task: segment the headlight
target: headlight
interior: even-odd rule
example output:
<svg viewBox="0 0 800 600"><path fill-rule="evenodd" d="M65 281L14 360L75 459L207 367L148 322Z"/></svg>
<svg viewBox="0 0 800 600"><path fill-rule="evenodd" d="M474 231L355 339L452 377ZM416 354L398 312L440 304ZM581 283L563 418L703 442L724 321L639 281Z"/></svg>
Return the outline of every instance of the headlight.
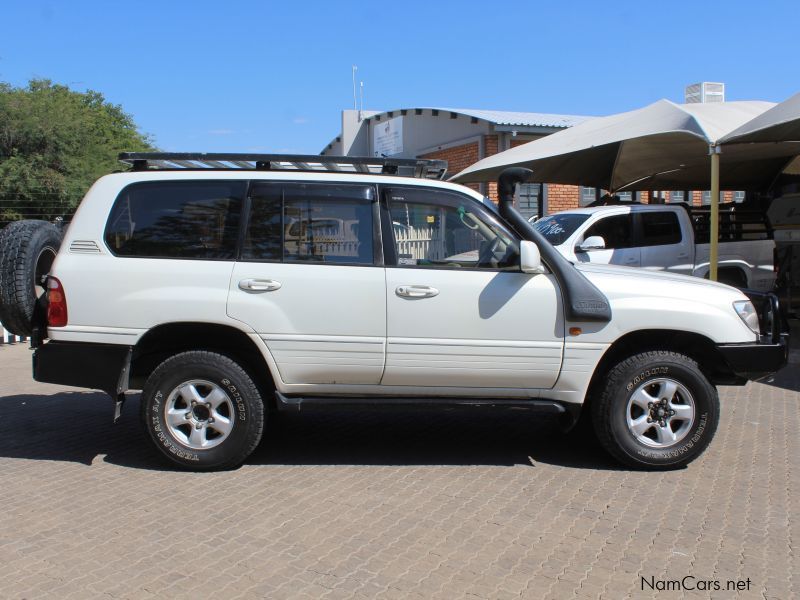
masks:
<svg viewBox="0 0 800 600"><path fill-rule="evenodd" d="M733 306L738 315L749 328L758 335L760 334L759 318L753 305L749 300L734 301Z"/></svg>

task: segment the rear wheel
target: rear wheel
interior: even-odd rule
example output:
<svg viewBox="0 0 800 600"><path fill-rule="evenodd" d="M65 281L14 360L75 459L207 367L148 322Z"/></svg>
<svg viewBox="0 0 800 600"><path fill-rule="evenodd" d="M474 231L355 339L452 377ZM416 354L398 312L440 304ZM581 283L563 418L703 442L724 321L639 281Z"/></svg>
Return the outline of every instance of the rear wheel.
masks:
<svg viewBox="0 0 800 600"><path fill-rule="evenodd" d="M166 457L179 466L193 470L213 470L233 468L242 463L256 447L261 438L264 422L264 409L261 397L251 377L232 359L216 353L200 351L190 351L173 356L159 365L147 380L142 395L142 416L144 424L156 446Z"/></svg>
<svg viewBox="0 0 800 600"><path fill-rule="evenodd" d="M50 271L61 242L61 234L57 227L49 222L38 220L24 220L14 222L6 226L0 233L0 321L6 329L17 335L30 336L40 311L39 300L44 294L45 279Z"/></svg>
<svg viewBox="0 0 800 600"><path fill-rule="evenodd" d="M609 453L625 464L641 468L666 469L685 466L701 454L713 438L719 420L719 403L717 391L691 359L678 353L657 351L639 354L622 361L608 373L602 394L592 406L593 423L599 440Z"/></svg>

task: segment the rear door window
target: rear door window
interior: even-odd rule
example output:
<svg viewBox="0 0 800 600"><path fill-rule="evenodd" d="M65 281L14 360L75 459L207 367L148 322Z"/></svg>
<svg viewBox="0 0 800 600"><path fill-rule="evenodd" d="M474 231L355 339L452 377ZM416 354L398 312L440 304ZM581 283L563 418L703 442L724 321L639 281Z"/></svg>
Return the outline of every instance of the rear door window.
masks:
<svg viewBox="0 0 800 600"><path fill-rule="evenodd" d="M105 241L114 255L134 257L232 260L235 255L242 205L247 185L246 181L171 181L134 183L122 190L114 204L105 231Z"/></svg>
<svg viewBox="0 0 800 600"><path fill-rule="evenodd" d="M375 263L376 246L373 215L375 208L375 195L373 186L337 184L286 184L264 183L255 185L251 194L251 210L242 252L242 260L324 263L371 265Z"/></svg>

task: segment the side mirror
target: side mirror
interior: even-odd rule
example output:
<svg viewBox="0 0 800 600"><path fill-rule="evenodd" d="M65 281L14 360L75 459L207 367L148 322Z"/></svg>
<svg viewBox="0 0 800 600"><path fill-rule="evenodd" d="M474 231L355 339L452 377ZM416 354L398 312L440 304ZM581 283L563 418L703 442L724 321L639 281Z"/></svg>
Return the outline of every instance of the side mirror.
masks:
<svg viewBox="0 0 800 600"><path fill-rule="evenodd" d="M591 236L586 238L582 243L578 245L577 250L583 252L591 250L604 249L605 247L605 242L602 236Z"/></svg>
<svg viewBox="0 0 800 600"><path fill-rule="evenodd" d="M538 274L545 273L546 269L542 263L539 248L534 242L526 240L520 241L520 268L523 273Z"/></svg>

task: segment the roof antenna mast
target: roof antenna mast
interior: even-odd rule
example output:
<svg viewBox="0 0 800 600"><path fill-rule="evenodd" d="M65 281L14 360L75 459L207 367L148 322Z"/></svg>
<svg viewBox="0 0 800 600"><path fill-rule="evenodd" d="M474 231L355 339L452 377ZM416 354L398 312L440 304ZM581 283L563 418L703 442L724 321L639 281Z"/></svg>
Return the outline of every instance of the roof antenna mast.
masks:
<svg viewBox="0 0 800 600"><path fill-rule="evenodd" d="M353 92L353 96L354 106L353 111L358 109L357 103L356 88L356 73L358 69L357 65L352 65L352 74Z"/></svg>
<svg viewBox="0 0 800 600"><path fill-rule="evenodd" d="M362 80L360 83L360 107L358 115L358 119L359 123L362 119L362 116L364 104L363 99L364 87L364 83Z"/></svg>

